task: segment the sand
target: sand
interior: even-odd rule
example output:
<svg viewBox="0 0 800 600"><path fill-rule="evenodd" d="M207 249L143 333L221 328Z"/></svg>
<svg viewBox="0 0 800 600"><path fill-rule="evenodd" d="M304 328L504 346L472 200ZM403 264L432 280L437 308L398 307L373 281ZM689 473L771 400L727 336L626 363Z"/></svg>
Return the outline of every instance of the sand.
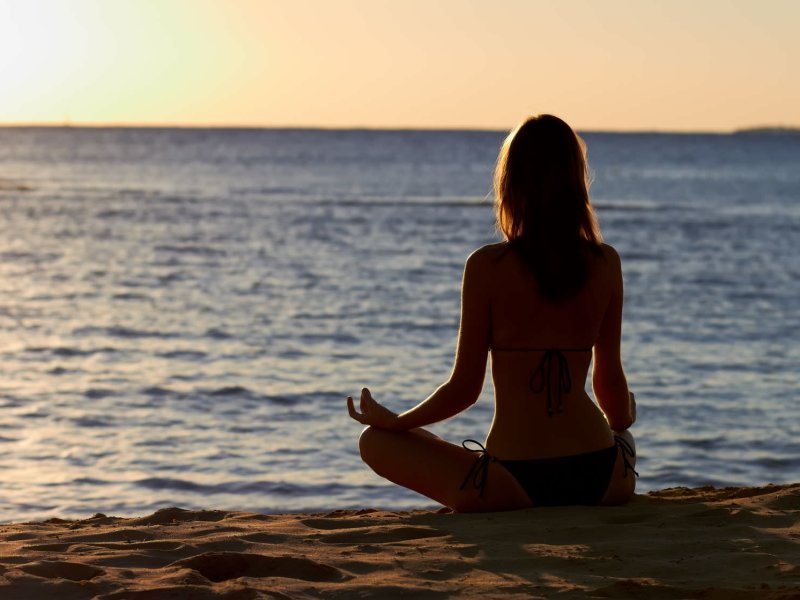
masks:
<svg viewBox="0 0 800 600"><path fill-rule="evenodd" d="M494 514L449 514L426 511L390 512L370 509L313 514L264 515L238 512L165 509L143 518L94 517L77 521L53 519L45 522L0 525L0 599L45 598L69 599L266 598L703 598L725 600L743 598L800 598L800 484L754 488L675 488L638 496L627 507L581 507L545 508Z"/></svg>

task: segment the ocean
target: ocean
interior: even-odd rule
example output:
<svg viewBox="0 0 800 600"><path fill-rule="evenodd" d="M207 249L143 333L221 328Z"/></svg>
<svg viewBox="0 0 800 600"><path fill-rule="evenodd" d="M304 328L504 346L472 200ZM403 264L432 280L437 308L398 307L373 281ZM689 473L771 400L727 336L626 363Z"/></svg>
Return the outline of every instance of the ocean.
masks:
<svg viewBox="0 0 800 600"><path fill-rule="evenodd" d="M344 398L366 386L392 409L402 411L428 396L450 373L456 337L463 260L478 246L498 240L491 209L491 175L503 133L475 131L67 128L0 128L0 521L142 514L167 506L277 512L362 507L397 509L431 507L432 501L380 479L361 463L356 449L360 426L347 416ZM663 134L586 132L594 200L604 237L622 256L626 290L622 358L637 400L638 492L673 486L757 485L800 481L800 136L788 134ZM480 401L467 412L430 429L453 442L485 436L492 416L492 385L488 375Z"/></svg>

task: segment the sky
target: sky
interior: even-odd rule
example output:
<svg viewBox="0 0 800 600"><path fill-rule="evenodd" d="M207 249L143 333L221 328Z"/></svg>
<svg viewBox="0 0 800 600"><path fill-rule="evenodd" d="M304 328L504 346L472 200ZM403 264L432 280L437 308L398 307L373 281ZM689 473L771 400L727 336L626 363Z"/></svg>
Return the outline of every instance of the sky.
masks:
<svg viewBox="0 0 800 600"><path fill-rule="evenodd" d="M550 112L583 130L727 131L750 126L800 126L800 2L793 0L0 0L0 123L107 124L230 126L508 129L528 115Z"/></svg>

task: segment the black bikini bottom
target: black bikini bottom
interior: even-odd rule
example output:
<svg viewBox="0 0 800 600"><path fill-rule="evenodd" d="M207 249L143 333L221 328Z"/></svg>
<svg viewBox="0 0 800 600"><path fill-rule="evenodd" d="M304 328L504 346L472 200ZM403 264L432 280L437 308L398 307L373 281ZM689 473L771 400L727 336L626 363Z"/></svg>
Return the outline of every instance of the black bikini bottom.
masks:
<svg viewBox="0 0 800 600"><path fill-rule="evenodd" d="M465 440L462 445L469 450L480 454L462 483L461 490L465 487L470 479L482 495L485 488L489 462L496 462L505 467L524 489L534 506L587 505L597 505L602 499L611 480L618 452L622 452L625 467L624 476L631 470L635 473L629 459L634 456L633 450L624 439L615 436L615 444L607 448L577 455L542 459L514 460L500 460L490 456L484 447L474 440ZM478 449L468 448L467 442L478 445Z"/></svg>

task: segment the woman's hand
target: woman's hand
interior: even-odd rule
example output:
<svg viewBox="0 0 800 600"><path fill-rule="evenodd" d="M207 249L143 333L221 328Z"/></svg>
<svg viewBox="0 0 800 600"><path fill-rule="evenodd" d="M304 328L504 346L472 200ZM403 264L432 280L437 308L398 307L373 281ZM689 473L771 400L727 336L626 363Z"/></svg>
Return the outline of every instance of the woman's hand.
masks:
<svg viewBox="0 0 800 600"><path fill-rule="evenodd" d="M631 425L636 422L637 414L635 396L633 392L629 392L631 417L632 419Z"/></svg>
<svg viewBox="0 0 800 600"><path fill-rule="evenodd" d="M360 423L384 429L397 429L398 419L398 415L394 413L373 399L368 388L363 388L360 397L360 413L355 410L353 397L347 397L347 406L349 414L352 418Z"/></svg>

